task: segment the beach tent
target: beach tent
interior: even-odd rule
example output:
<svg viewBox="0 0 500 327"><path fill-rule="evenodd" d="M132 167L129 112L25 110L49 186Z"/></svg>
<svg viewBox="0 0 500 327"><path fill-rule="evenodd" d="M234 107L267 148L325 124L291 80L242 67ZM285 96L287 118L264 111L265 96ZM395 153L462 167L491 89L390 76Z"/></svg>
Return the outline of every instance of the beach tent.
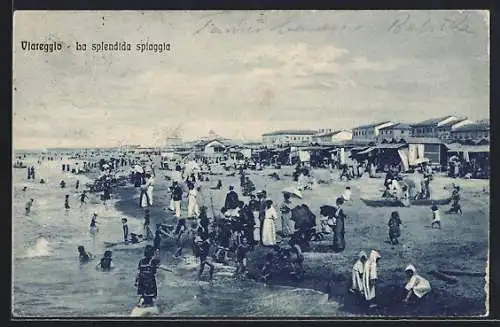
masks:
<svg viewBox="0 0 500 327"><path fill-rule="evenodd" d="M300 161L303 162L309 162L310 160L310 153L307 151L299 150L298 154L299 156Z"/></svg>
<svg viewBox="0 0 500 327"><path fill-rule="evenodd" d="M245 159L246 157L247 159L252 157L252 149L246 148L241 149L240 151Z"/></svg>
<svg viewBox="0 0 500 327"><path fill-rule="evenodd" d="M192 173L201 171L201 169L199 165L195 161L191 160L192 161L187 162L185 166L185 172L186 174L190 174Z"/></svg>

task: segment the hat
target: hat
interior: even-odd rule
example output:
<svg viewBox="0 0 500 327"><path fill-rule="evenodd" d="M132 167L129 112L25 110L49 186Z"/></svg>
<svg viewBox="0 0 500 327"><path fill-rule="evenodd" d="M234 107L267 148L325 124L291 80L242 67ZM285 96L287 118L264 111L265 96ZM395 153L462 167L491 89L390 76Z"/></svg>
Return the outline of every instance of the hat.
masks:
<svg viewBox="0 0 500 327"><path fill-rule="evenodd" d="M405 268L405 272L410 271L412 271L415 275L416 271L415 267L411 264L410 264Z"/></svg>
<svg viewBox="0 0 500 327"><path fill-rule="evenodd" d="M368 256L367 256L366 252L362 250L363 251L360 251L358 255L359 259L363 258L363 256L366 260Z"/></svg>

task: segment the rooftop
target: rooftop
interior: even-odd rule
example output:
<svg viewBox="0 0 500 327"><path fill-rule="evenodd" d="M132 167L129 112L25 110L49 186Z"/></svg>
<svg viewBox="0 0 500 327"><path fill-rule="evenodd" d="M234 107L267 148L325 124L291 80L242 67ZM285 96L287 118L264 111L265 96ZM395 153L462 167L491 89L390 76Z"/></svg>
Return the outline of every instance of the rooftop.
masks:
<svg viewBox="0 0 500 327"><path fill-rule="evenodd" d="M487 123L473 123L465 125L458 127L454 130L451 132L458 132L477 131L489 131L490 127L489 126L489 122Z"/></svg>
<svg viewBox="0 0 500 327"><path fill-rule="evenodd" d="M278 131L268 132L261 135L264 136L285 135L312 135L316 134L316 131L312 130L280 130Z"/></svg>
<svg viewBox="0 0 500 327"><path fill-rule="evenodd" d="M412 127L421 126L436 126L440 122L449 118L454 117L450 115L447 116L438 118L428 119L411 125Z"/></svg>
<svg viewBox="0 0 500 327"><path fill-rule="evenodd" d="M394 125L392 125L385 127L380 128L380 130L398 129L410 130L411 128L412 127L408 124L401 123L397 123Z"/></svg>
<svg viewBox="0 0 500 327"><path fill-rule="evenodd" d="M441 128L446 127L450 127L458 123L466 121L469 118L465 117L463 118L458 118L455 120L453 120L444 124L438 127Z"/></svg>
<svg viewBox="0 0 500 327"><path fill-rule="evenodd" d="M334 131L325 133L316 134L316 136L332 136L342 132L350 132L352 131L344 130L338 130Z"/></svg>
<svg viewBox="0 0 500 327"><path fill-rule="evenodd" d="M392 122L390 121L383 121L381 122L375 123L364 125L362 125L355 128L358 129L372 128L385 124Z"/></svg>

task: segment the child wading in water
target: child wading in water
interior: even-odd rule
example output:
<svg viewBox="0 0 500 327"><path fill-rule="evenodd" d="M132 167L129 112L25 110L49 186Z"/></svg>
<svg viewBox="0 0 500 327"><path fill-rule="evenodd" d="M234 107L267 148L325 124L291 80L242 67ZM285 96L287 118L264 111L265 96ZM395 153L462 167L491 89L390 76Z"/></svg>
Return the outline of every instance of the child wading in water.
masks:
<svg viewBox="0 0 500 327"><path fill-rule="evenodd" d="M89 262L92 258L92 254L86 251L84 247L85 246L80 245L79 247L78 245L79 260L80 264L84 264Z"/></svg>
<svg viewBox="0 0 500 327"><path fill-rule="evenodd" d="M88 197L86 193L86 191L83 191L80 196L80 207L81 207L86 203L85 201Z"/></svg>
<svg viewBox="0 0 500 327"><path fill-rule="evenodd" d="M31 200L27 202L25 208L25 214L28 215L29 215L34 201L34 199L29 199Z"/></svg>
<svg viewBox="0 0 500 327"><path fill-rule="evenodd" d="M389 229L389 238L392 245L400 244L399 243L398 239L400 236L400 225L402 224L401 220L397 211L393 211L391 214L391 218L390 218L388 223Z"/></svg>
<svg viewBox="0 0 500 327"><path fill-rule="evenodd" d="M431 208L433 217L433 220L431 224L431 227L435 228L436 225L438 227L436 228L441 228L440 215L439 209L435 203L434 203Z"/></svg>
<svg viewBox="0 0 500 327"><path fill-rule="evenodd" d="M108 250L104 252L104 254L103 258L101 258L100 262L96 265L96 269L100 270L101 271L109 271L113 269L114 267L112 260L112 251Z"/></svg>
<svg viewBox="0 0 500 327"><path fill-rule="evenodd" d="M64 205L66 210L69 210L70 209L69 200L69 196L67 193L65 196L65 203Z"/></svg>

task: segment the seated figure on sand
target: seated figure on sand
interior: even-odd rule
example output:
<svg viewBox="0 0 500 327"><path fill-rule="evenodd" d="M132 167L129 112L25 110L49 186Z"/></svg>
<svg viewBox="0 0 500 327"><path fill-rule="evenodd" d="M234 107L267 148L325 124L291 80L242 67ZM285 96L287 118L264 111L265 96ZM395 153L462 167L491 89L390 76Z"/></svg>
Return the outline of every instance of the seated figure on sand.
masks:
<svg viewBox="0 0 500 327"><path fill-rule="evenodd" d="M406 295L402 301L406 303L412 302L412 303L416 302L420 302L425 295L431 291L431 286L429 282L424 278L417 274L416 268L411 264L406 267L405 272L408 279L408 283L405 286Z"/></svg>

